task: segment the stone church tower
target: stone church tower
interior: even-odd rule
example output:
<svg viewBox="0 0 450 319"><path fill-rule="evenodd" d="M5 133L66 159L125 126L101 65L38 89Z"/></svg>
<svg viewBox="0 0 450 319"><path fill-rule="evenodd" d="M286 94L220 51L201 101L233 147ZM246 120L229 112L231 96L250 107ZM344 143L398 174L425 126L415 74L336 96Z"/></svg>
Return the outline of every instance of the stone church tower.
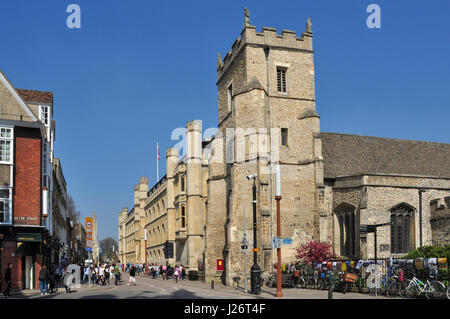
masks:
<svg viewBox="0 0 450 319"><path fill-rule="evenodd" d="M218 79L218 132L213 141L209 170L204 259L206 281L221 281L229 286L239 276L243 280L244 260L241 245L245 230L249 242L247 271L249 275L252 264L253 233L252 192L253 181L247 179L248 175L257 174L256 184L257 194L258 264L263 271L270 271L276 259L276 250L272 249L272 237L276 235L275 179L270 170L278 159L281 163L282 190L281 211L282 238L293 238L293 245L283 247L282 261L286 263L294 261L297 246L312 240L319 240L319 205L323 184L323 161L321 151L319 120L315 105L315 88L311 21L306 22L306 31L298 38L295 31L283 30L279 36L274 28L263 27L261 32L257 32L255 27L250 24L247 10L242 35L234 43L222 61L219 53L217 69ZM216 259L224 259L224 271L216 271ZM246 212L246 226L244 231L244 208Z"/></svg>

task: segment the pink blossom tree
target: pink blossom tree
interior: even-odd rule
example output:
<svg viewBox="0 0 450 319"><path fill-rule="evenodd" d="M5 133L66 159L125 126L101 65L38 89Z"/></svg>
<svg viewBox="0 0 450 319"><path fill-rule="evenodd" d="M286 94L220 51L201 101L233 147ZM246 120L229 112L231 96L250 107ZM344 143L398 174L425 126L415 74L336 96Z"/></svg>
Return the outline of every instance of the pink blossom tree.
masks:
<svg viewBox="0 0 450 319"><path fill-rule="evenodd" d="M321 262L336 258L336 257L332 251L332 248L330 244L319 242L311 241L307 244L301 245L301 247L297 249L297 254L296 256L299 262L306 263Z"/></svg>

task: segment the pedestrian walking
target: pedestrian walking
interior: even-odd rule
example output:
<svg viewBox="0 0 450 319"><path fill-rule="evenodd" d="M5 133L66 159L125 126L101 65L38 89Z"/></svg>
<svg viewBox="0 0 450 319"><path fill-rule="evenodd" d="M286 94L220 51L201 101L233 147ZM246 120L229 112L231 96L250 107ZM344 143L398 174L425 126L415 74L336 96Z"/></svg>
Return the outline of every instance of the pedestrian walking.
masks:
<svg viewBox="0 0 450 319"><path fill-rule="evenodd" d="M54 269L50 269L49 274L49 293L52 294L56 292L55 281L55 271L53 266L52 268Z"/></svg>
<svg viewBox="0 0 450 319"><path fill-rule="evenodd" d="M105 278L105 269L103 265L104 264L100 264L99 268L98 269L98 274L100 282L102 286L106 285Z"/></svg>
<svg viewBox="0 0 450 319"><path fill-rule="evenodd" d="M105 280L108 285L110 285L110 268L108 264L105 268Z"/></svg>
<svg viewBox="0 0 450 319"><path fill-rule="evenodd" d="M186 270L184 266L182 264L181 267L181 279L184 281L186 278Z"/></svg>
<svg viewBox="0 0 450 319"><path fill-rule="evenodd" d="M70 293L70 286L69 282L68 282L71 277L70 276L69 271L70 270L66 269L61 279L66 291L66 293Z"/></svg>
<svg viewBox="0 0 450 319"><path fill-rule="evenodd" d="M86 267L84 270L84 276L82 282L82 284L85 284L89 279L90 271L90 269L87 264Z"/></svg>
<svg viewBox="0 0 450 319"><path fill-rule="evenodd" d="M97 281L96 274L96 269L95 265L92 265L91 270L91 281L93 286L96 286Z"/></svg>
<svg viewBox="0 0 450 319"><path fill-rule="evenodd" d="M59 282L60 282L62 274L61 267L57 267L56 270L56 281Z"/></svg>
<svg viewBox="0 0 450 319"><path fill-rule="evenodd" d="M180 274L179 269L177 265L175 265L174 274L175 280L177 284L178 280Z"/></svg>
<svg viewBox="0 0 450 319"><path fill-rule="evenodd" d="M119 285L117 284L120 283L120 269L118 265L113 265L114 267L115 284L115 285Z"/></svg>
<svg viewBox="0 0 450 319"><path fill-rule="evenodd" d="M165 280L167 275L166 270L167 272L167 266L165 265L162 266L162 272L161 270L162 275L162 279Z"/></svg>
<svg viewBox="0 0 450 319"><path fill-rule="evenodd" d="M3 293L5 297L10 296L11 281L11 277L12 267L13 266L12 263L8 263L8 266L6 270L5 271L4 281L6 282L7 286L4 292Z"/></svg>
<svg viewBox="0 0 450 319"><path fill-rule="evenodd" d="M42 269L40 270L38 279L40 284L40 295L43 295L48 294L48 290L47 285L49 282L50 276L47 268L46 265L43 265Z"/></svg>
<svg viewBox="0 0 450 319"><path fill-rule="evenodd" d="M136 274L136 270L134 266L131 266L131 268L129 274L129 283L126 285L131 285L129 284L133 283L135 287L136 285L136 280L135 276Z"/></svg>

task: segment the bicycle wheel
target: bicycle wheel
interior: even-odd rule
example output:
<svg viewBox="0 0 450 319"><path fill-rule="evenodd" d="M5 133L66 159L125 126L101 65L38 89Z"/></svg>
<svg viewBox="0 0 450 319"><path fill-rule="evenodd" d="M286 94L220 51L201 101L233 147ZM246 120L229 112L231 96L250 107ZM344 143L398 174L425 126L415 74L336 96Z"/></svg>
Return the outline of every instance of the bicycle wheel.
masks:
<svg viewBox="0 0 450 319"><path fill-rule="evenodd" d="M405 297L406 295L406 287L407 287L405 283L406 282L397 282L399 283L399 287L398 294L400 297Z"/></svg>
<svg viewBox="0 0 450 319"><path fill-rule="evenodd" d="M445 293L445 288L444 284L438 281L432 281L430 284L430 288L429 286L425 293L427 298L429 299L433 298L434 299L442 299Z"/></svg>
<svg viewBox="0 0 450 319"><path fill-rule="evenodd" d="M450 299L450 285L449 288L448 288L446 293L447 299Z"/></svg>
<svg viewBox="0 0 450 319"><path fill-rule="evenodd" d="M299 276L298 279L296 286L296 288L306 288L306 281L304 277L303 276Z"/></svg>
<svg viewBox="0 0 450 319"><path fill-rule="evenodd" d="M311 281L310 282L311 288L315 289L317 286L317 279L315 277L311 277Z"/></svg>
<svg viewBox="0 0 450 319"><path fill-rule="evenodd" d="M415 297L419 294L418 293L419 289L418 289L417 285L410 280L408 280L406 284L405 295L405 296L410 298Z"/></svg>
<svg viewBox="0 0 450 319"><path fill-rule="evenodd" d="M325 280L324 278L319 278L318 283L318 290L324 290L326 285Z"/></svg>
<svg viewBox="0 0 450 319"><path fill-rule="evenodd" d="M392 281L389 286L387 290L387 296L394 297L398 295L401 288L400 282L396 281Z"/></svg>
<svg viewBox="0 0 450 319"><path fill-rule="evenodd" d="M300 277L296 277L296 279L294 281L294 287L297 288L304 288L306 284L304 278L299 276Z"/></svg>

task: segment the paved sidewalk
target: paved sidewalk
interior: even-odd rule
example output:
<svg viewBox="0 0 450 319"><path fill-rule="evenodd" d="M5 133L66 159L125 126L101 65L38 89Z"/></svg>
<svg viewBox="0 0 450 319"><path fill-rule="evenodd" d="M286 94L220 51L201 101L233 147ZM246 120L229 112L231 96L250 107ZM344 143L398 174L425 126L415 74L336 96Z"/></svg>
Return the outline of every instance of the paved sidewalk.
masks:
<svg viewBox="0 0 450 319"><path fill-rule="evenodd" d="M72 288L69 293L84 292L91 292L98 291L107 290L111 289L115 287L114 283L111 285L102 286L98 285L89 287L89 285L88 284L84 284L79 288ZM25 289L27 290L15 291L11 291L11 297L8 298L13 298L16 296L31 297L41 296L40 295L40 289ZM57 284L56 286L57 290L56 294L66 293L65 287L61 284ZM0 294L0 298L4 298L3 299L7 298L2 295L4 294ZM54 295L52 294L48 294L45 296Z"/></svg>
<svg viewBox="0 0 450 319"><path fill-rule="evenodd" d="M328 291L326 290L309 289L287 288L282 288L283 296L282 298L276 297L276 288L270 288L265 286L261 288L261 295L254 295L250 293L250 283L248 286L249 291L247 294L242 287L226 286L219 282L214 282L214 289L209 285L201 281L192 281L186 280L184 281L178 281L177 285L181 286L206 289L209 289L213 291L231 293L231 294L243 296L247 298L266 299L328 299ZM340 292L333 292L332 297L334 299L392 299L394 298L383 296L376 296L369 294L348 292L344 294ZM146 276L139 274L137 276L147 278ZM169 281L175 283L175 279L169 279ZM128 278L128 273L125 273L126 278ZM153 280L150 276L148 280ZM155 279L160 281L163 279Z"/></svg>

